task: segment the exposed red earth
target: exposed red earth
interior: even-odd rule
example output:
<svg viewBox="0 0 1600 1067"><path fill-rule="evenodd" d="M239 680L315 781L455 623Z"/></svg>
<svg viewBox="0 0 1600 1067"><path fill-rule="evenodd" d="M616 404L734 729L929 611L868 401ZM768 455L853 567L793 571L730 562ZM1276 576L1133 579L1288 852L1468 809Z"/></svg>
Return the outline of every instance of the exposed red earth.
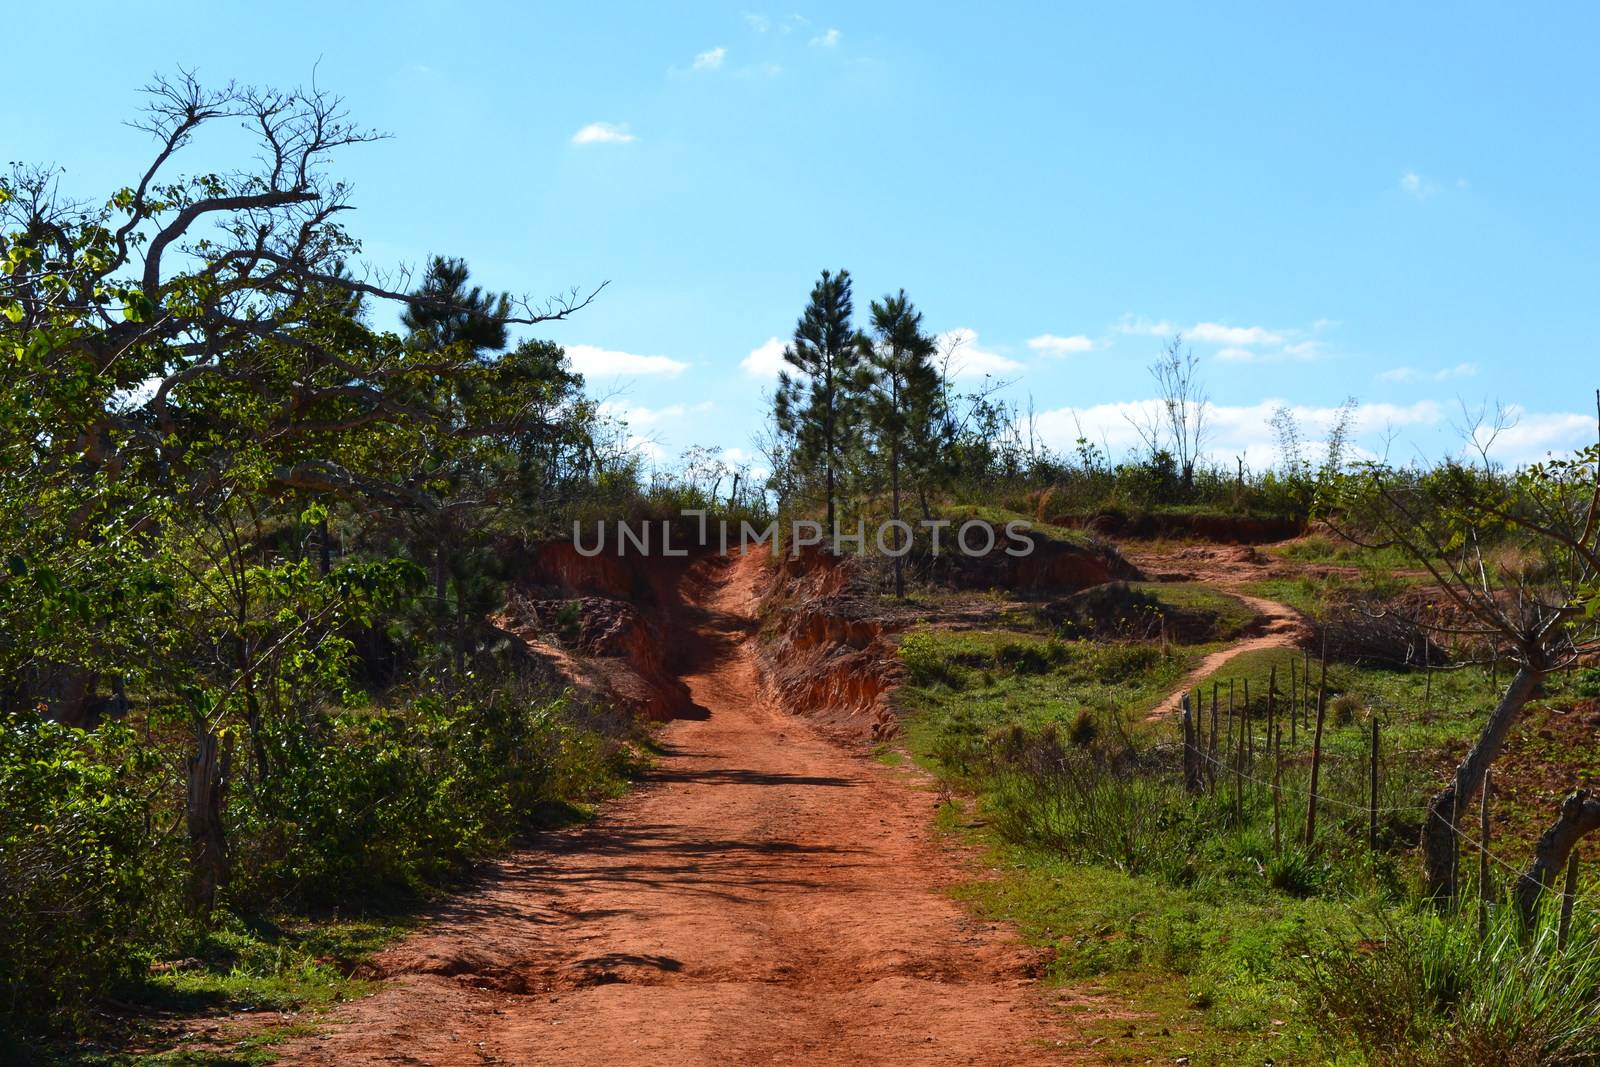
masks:
<svg viewBox="0 0 1600 1067"><path fill-rule="evenodd" d="M936 839L930 815L936 799L912 774L883 766L839 745L766 685L755 637L755 611L765 572L759 557L697 562L682 573L681 595L665 616L692 704L660 732L664 753L639 788L581 828L549 834L490 868L478 887L445 903L423 930L374 960L383 988L334 1012L321 1035L283 1048L282 1062L298 1064L660 1064L832 1063L842 1064L1019 1064L1093 1061L1063 1008L1102 1014L1100 1006L1033 981L1041 960L1006 927L975 918L944 891L973 875L972 857ZM882 632L867 628L856 651L867 653ZM875 704L879 693L843 693Z"/></svg>

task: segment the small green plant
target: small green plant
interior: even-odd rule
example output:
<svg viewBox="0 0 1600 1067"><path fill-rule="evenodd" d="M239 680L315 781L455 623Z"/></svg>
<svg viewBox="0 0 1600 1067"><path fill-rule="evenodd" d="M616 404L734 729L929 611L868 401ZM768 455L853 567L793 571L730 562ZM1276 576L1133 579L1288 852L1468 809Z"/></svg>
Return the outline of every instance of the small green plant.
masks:
<svg viewBox="0 0 1600 1067"><path fill-rule="evenodd" d="M579 601L570 601L562 606L557 612L555 618L555 629L560 640L567 645L576 644L582 633L582 609Z"/></svg>
<svg viewBox="0 0 1600 1067"><path fill-rule="evenodd" d="M1324 885L1327 875L1326 869L1315 857L1298 847L1290 847L1268 859L1265 866L1268 884L1278 891L1294 897L1308 897L1316 894Z"/></svg>
<svg viewBox="0 0 1600 1067"><path fill-rule="evenodd" d="M1330 705L1331 717L1334 725L1342 727L1349 726L1356 721L1357 714L1363 706L1361 699L1353 693L1343 693L1334 698Z"/></svg>

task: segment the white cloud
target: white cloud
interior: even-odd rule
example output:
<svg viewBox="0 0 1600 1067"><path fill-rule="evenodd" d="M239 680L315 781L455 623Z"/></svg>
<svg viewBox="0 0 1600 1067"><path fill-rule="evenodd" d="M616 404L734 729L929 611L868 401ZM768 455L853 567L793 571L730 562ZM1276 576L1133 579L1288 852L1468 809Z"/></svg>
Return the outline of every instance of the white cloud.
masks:
<svg viewBox="0 0 1600 1067"><path fill-rule="evenodd" d="M1322 347L1322 343L1314 340L1307 340L1285 345L1282 350L1285 355L1299 359L1313 359Z"/></svg>
<svg viewBox="0 0 1600 1067"><path fill-rule="evenodd" d="M1108 449L1114 458L1140 446L1141 440L1132 422L1146 423L1163 415L1161 401L1152 399L1102 404L1083 409L1059 408L1037 415L1037 429L1046 443L1059 450L1070 451L1080 432L1092 442ZM1207 405L1205 418L1209 433L1207 452L1213 458L1226 462L1239 455L1254 469L1263 470L1277 462L1276 437L1270 422L1282 400L1266 399L1251 405ZM1444 420L1443 408L1434 401L1423 401L1407 406L1382 403L1359 404L1350 424L1354 435L1375 434L1389 426L1430 428L1440 426ZM1338 407L1289 406L1305 437L1304 445L1307 455L1316 455L1339 415Z"/></svg>
<svg viewBox="0 0 1600 1067"><path fill-rule="evenodd" d="M1270 421L1278 407L1287 406L1301 429L1305 455L1318 458L1325 450L1327 437L1340 415L1340 408L1291 404L1269 397L1249 405L1207 405L1206 419L1209 435L1206 450L1211 459L1230 466L1234 456L1242 456L1251 468L1262 471L1278 463L1277 440ZM1081 409L1061 408L1040 412L1035 425L1044 442L1059 451L1070 451L1080 434L1110 452L1114 459L1142 446L1132 421L1147 422L1163 415L1160 400L1148 399L1101 404ZM1532 413L1513 405L1505 409L1512 421L1494 440L1489 455L1510 466L1537 461L1552 453L1564 455L1595 441L1595 415L1562 412ZM1374 458L1383 435L1388 429L1410 431L1435 445L1423 445L1423 454L1441 454L1460 443L1446 406L1432 399L1405 405L1381 402L1358 404L1350 423L1353 454ZM1405 449L1403 437L1394 447Z"/></svg>
<svg viewBox="0 0 1600 1067"><path fill-rule="evenodd" d="M597 377L631 375L661 375L676 376L689 367L687 363L659 355L641 355L615 350L609 350L590 345L576 344L563 346L573 370L587 377Z"/></svg>
<svg viewBox="0 0 1600 1067"><path fill-rule="evenodd" d="M999 376L1021 370L1022 364L1005 356L979 347L977 332L969 328L962 327L948 331L938 337L939 351L952 353L949 371L952 378L978 378L986 376Z"/></svg>
<svg viewBox="0 0 1600 1067"><path fill-rule="evenodd" d="M621 144L630 143L638 139L630 132L627 123L617 124L605 122L594 122L583 127L574 134L571 140L574 145L601 144Z"/></svg>
<svg viewBox="0 0 1600 1067"><path fill-rule="evenodd" d="M599 405L598 411L602 417L617 420L636 428L648 427L694 415L709 412L715 406L708 400L692 405L679 403L657 408L606 401Z"/></svg>
<svg viewBox="0 0 1600 1067"><path fill-rule="evenodd" d="M841 32L835 28L829 28L823 33L811 39L810 44L814 46L830 48L837 46L842 36Z"/></svg>
<svg viewBox="0 0 1600 1067"><path fill-rule="evenodd" d="M1406 366L1393 368L1378 375L1380 381L1399 383L1413 382L1425 379L1440 382L1458 378L1473 377L1478 373L1477 364L1463 362L1451 367L1444 368L1430 373Z"/></svg>
<svg viewBox="0 0 1600 1067"><path fill-rule="evenodd" d="M1092 351L1096 348L1095 341L1084 335L1060 336L1046 333L1027 340L1027 346L1046 355L1059 356Z"/></svg>
<svg viewBox="0 0 1600 1067"><path fill-rule="evenodd" d="M1166 320L1153 321L1143 317L1136 317L1125 314L1114 328L1119 333L1143 336L1167 336L1175 332L1175 328Z"/></svg>
<svg viewBox="0 0 1600 1067"><path fill-rule="evenodd" d="M727 48L719 46L698 54L693 61L693 70L715 70L721 67L727 54Z"/></svg>
<svg viewBox="0 0 1600 1067"><path fill-rule="evenodd" d="M1217 359L1230 362L1252 362L1256 360L1256 354L1252 349L1234 346L1222 348L1217 354Z"/></svg>
<svg viewBox="0 0 1600 1067"><path fill-rule="evenodd" d="M1414 171L1406 171L1399 180L1399 187L1405 193L1419 200L1424 200L1432 196L1438 189L1437 183L1425 177Z"/></svg>
<svg viewBox="0 0 1600 1067"><path fill-rule="evenodd" d="M1284 332L1259 326L1237 327L1210 321L1199 322L1186 328L1178 326L1168 320L1153 320L1140 316L1124 315L1114 329L1120 333L1143 336L1167 337L1181 333L1186 341L1227 346L1278 345L1285 341Z"/></svg>
<svg viewBox="0 0 1600 1067"><path fill-rule="evenodd" d="M1569 453L1595 442L1596 416L1571 413L1529 413L1519 406L1511 405L1505 411L1515 422L1498 433L1490 450L1490 455L1503 462L1515 464L1531 462L1542 459L1549 453Z"/></svg>
<svg viewBox="0 0 1600 1067"><path fill-rule="evenodd" d="M748 376L763 378L775 378L787 365L782 357L786 344L775 335L750 351L740 362L740 366Z"/></svg>
<svg viewBox="0 0 1600 1067"><path fill-rule="evenodd" d="M1234 327L1212 322L1201 322L1181 332L1187 340L1236 346L1253 345L1277 345L1283 342L1283 335L1259 326L1247 327Z"/></svg>

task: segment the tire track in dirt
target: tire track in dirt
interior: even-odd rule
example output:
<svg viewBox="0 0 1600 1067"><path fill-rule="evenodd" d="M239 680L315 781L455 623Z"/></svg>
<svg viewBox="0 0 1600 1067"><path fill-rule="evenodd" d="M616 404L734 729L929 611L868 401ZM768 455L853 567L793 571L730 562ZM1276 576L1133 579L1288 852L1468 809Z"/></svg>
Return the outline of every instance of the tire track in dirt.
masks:
<svg viewBox="0 0 1600 1067"><path fill-rule="evenodd" d="M664 754L640 788L584 827L554 834L494 866L477 889L446 902L425 929L374 961L390 981L378 992L335 1011L327 1034L286 1047L283 1062L298 1064L747 1064L1017 1064L1081 1062L1057 1006L1069 994L1041 992L1032 977L1041 961L1006 928L974 918L942 890L971 873L932 836L929 793L914 790L894 771L839 749L762 694L750 641L757 560L698 565L701 594L682 619L698 656L686 679L701 713L663 729ZM1112 1015L1116 1009L1073 997L1076 1010Z"/></svg>

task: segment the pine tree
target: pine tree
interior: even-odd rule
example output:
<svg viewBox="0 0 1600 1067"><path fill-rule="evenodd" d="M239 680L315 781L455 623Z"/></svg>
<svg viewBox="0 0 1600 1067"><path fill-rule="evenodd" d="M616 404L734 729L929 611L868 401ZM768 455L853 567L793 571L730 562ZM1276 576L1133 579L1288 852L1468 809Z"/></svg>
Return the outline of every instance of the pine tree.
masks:
<svg viewBox="0 0 1600 1067"><path fill-rule="evenodd" d="M420 286L411 293L411 301L402 315L402 323L409 329L412 343L428 351L442 351L456 343L465 343L471 355L503 349L507 343L507 329L504 321L510 314L510 297L506 294L485 294L479 286L467 287L469 271L462 259L434 256Z"/></svg>
<svg viewBox="0 0 1600 1067"><path fill-rule="evenodd" d="M782 371L773 409L780 432L793 441L795 459L804 464L820 464L824 468L827 503L827 528L831 535L837 532L835 490L851 447L860 439L862 399L870 374L861 361L866 344L851 324L853 309L850 274L842 269L836 275L824 270L813 289L809 303L796 326L792 344L784 350L784 359L791 370Z"/></svg>
<svg viewBox="0 0 1600 1067"><path fill-rule="evenodd" d="M932 441L942 389L940 376L932 361L937 349L933 338L922 331L922 317L902 291L871 304L871 344L868 357L874 376L867 407L869 423L880 446L887 451L891 488L891 519L900 520L901 469L908 454L917 452L916 442ZM894 556L895 591L898 598L905 595L903 554Z"/></svg>
<svg viewBox="0 0 1600 1067"><path fill-rule="evenodd" d="M434 256L420 285L412 293L400 320L409 329L409 343L422 351L443 353L469 363L481 360L486 353L505 349L509 337L504 319L511 313L509 294L487 294L478 286L468 287L469 270L463 259ZM431 529L426 532L432 564L438 632L442 644L451 625L448 595L451 572L456 574L454 621L457 662L464 662L467 624L466 581L462 534L453 509L441 508L431 520ZM471 456L452 456L452 449L461 443L445 441L427 463L430 479L450 497L458 497L475 465ZM435 398L452 423L460 421L465 397L457 394L455 378L443 378L439 397Z"/></svg>

